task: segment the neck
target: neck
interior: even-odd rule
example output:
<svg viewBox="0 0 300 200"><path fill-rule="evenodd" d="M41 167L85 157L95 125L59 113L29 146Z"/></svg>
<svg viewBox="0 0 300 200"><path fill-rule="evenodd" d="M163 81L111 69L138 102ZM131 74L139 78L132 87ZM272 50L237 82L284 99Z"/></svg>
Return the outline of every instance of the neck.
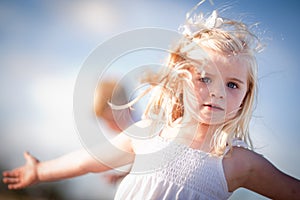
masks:
<svg viewBox="0 0 300 200"><path fill-rule="evenodd" d="M211 142L214 134L217 128L218 127L206 124L201 123L197 123L197 124L195 127L194 135L192 141L191 147L194 148L201 149L205 151L211 151Z"/></svg>
<svg viewBox="0 0 300 200"><path fill-rule="evenodd" d="M200 141L198 142L208 141L208 139L210 143L212 137L216 130L218 126L217 125L213 125L202 123L196 120L190 115L186 114L184 117L179 120L180 121L179 123L183 125L185 128L186 129L192 129L189 131L189 135L193 134L192 135L192 138L190 135L190 139L191 137L193 141Z"/></svg>
<svg viewBox="0 0 300 200"><path fill-rule="evenodd" d="M192 148L199 149L200 149L207 152L211 151L211 141L215 132L217 128L217 126L210 125L201 123L194 121L195 122L190 122L181 124L178 126L171 127L166 131L163 134L164 137L169 138L176 138L177 142L184 143Z"/></svg>

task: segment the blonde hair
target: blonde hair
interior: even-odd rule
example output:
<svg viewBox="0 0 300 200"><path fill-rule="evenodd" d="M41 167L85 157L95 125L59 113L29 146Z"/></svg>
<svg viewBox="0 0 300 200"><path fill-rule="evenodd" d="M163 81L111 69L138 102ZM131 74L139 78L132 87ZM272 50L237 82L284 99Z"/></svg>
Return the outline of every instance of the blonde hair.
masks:
<svg viewBox="0 0 300 200"><path fill-rule="evenodd" d="M256 36L250 32L244 23L218 17L217 12L215 10L208 18L204 18L202 14L194 16L192 19L188 19L186 23L182 28L184 37L170 54L166 67L160 72L156 76L150 75L147 80L155 89L144 113L144 116L158 121L162 121L171 126L176 120L186 115L195 116L195 103L197 100L193 92L192 73L206 65L208 57L203 49L210 50L221 55L226 59L242 59L249 65L247 89L241 108L234 117L228 120L223 124L219 125L213 136L211 143L215 154L222 155L227 147L232 148L232 142L233 138L238 138L244 140L252 149L252 143L249 134L249 125L253 110L257 87L257 63L254 54L260 50L262 46Z"/></svg>
<svg viewBox="0 0 300 200"><path fill-rule="evenodd" d="M194 86L192 78L192 74L206 66L209 59L205 50L209 50L224 57L224 59L242 59L249 66L248 75L247 91L241 106L236 115L232 118L219 125L213 135L211 143L213 149L213 153L217 155L223 155L226 148L232 149L232 139L238 138L246 142L252 149L252 144L249 133L249 125L253 110L257 87L257 62L254 54L263 48L258 38L248 29L247 25L241 22L219 17L215 10L209 17L205 18L202 13L192 16L188 12L186 23L180 27L183 34L183 37L171 52L166 65L159 73L150 73L145 77L143 81L151 85L151 87L134 100L125 106L130 106L152 89L152 96L148 103L144 114L144 118L149 118L159 124L163 123L169 126L180 123L184 117L197 119L197 100L194 93ZM197 6L201 4L203 0Z"/></svg>

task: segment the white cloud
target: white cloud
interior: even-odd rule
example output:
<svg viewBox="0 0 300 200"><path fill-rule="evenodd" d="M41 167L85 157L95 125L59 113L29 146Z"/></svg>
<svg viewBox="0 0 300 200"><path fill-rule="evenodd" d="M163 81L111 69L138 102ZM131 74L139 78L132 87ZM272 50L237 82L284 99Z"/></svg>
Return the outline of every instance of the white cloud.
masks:
<svg viewBox="0 0 300 200"><path fill-rule="evenodd" d="M90 1L82 1L62 2L58 6L54 6L52 12L54 13L56 12L59 16L60 20L67 20L63 23L69 23L65 25L78 29L77 30L77 34L86 34L91 36L100 35L104 33L109 33L113 31L120 21L120 16L118 12L118 7L112 4L107 1L94 1L88 0Z"/></svg>

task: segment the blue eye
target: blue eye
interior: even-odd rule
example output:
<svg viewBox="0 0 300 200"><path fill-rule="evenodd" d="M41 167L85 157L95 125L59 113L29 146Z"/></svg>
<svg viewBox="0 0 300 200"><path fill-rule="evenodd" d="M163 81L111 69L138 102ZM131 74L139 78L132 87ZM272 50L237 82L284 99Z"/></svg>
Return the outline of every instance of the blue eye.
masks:
<svg viewBox="0 0 300 200"><path fill-rule="evenodd" d="M238 88L238 85L232 82L229 82L227 85L228 87L234 89Z"/></svg>
<svg viewBox="0 0 300 200"><path fill-rule="evenodd" d="M212 82L213 81L209 78L207 77L203 77L199 79L200 81L206 84L208 84Z"/></svg>

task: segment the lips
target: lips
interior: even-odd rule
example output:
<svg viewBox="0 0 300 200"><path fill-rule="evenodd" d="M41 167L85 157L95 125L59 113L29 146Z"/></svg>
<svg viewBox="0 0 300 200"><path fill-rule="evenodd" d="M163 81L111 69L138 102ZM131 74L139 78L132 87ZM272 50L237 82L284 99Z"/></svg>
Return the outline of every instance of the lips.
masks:
<svg viewBox="0 0 300 200"><path fill-rule="evenodd" d="M217 110L224 111L224 107L223 109L220 105L216 104L203 104L203 106L210 110Z"/></svg>

